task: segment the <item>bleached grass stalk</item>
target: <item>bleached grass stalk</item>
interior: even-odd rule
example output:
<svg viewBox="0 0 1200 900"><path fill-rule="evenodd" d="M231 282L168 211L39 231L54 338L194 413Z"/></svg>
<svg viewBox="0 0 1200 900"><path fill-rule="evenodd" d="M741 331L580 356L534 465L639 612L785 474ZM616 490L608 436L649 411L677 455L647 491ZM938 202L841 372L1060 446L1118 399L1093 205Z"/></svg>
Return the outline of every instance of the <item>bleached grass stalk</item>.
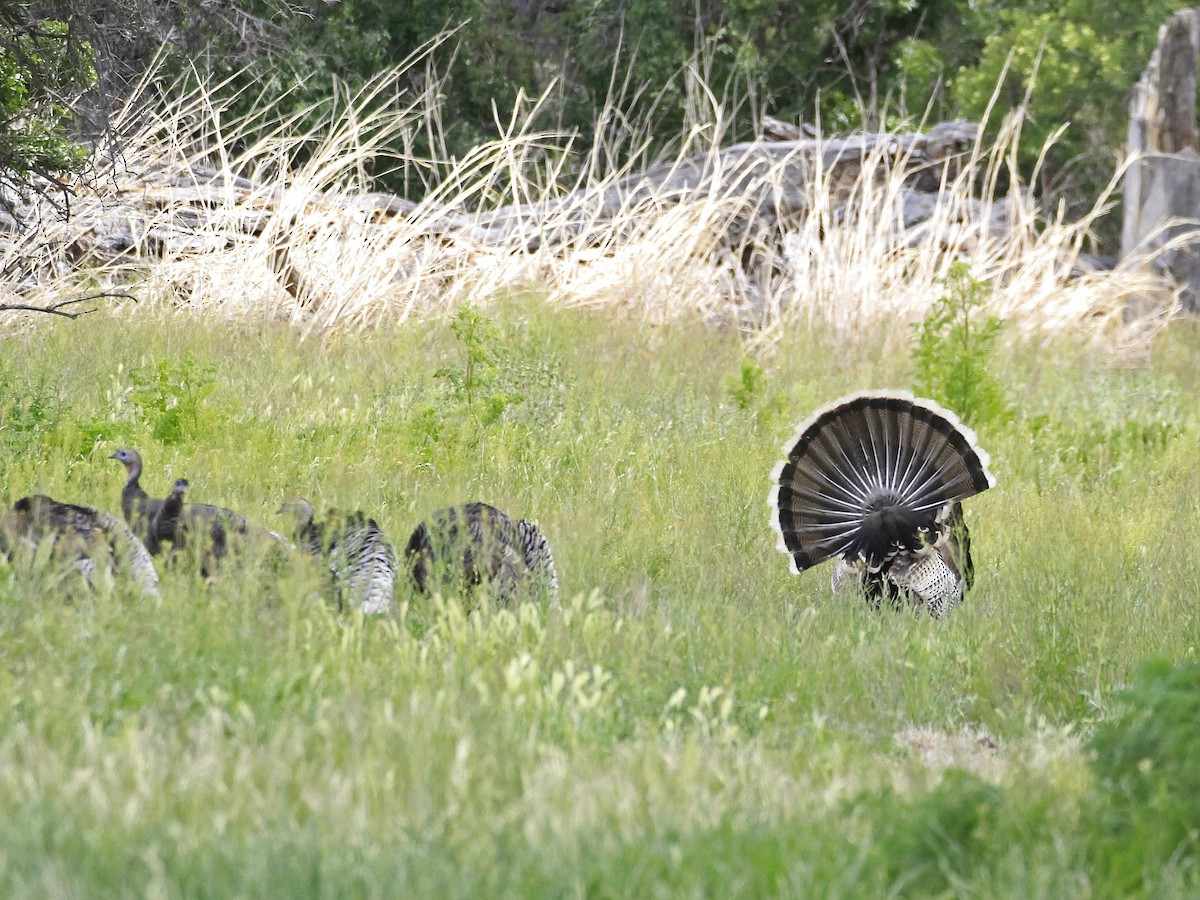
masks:
<svg viewBox="0 0 1200 900"><path fill-rule="evenodd" d="M796 149L813 157L806 192L798 201L784 177L789 159L762 169L749 182L722 147L730 123L724 102L691 70L689 127L672 159L656 161L675 173L703 161L711 174L701 189L684 196L657 195L628 183L650 161L643 127L627 122L618 130L629 143L577 148L571 137L538 132L533 125L546 98L521 99L509 116L497 115L498 137L456 160L416 156L417 137L441 148L438 91L429 88L407 95L400 87L406 71L424 66L428 82L434 40L397 68L329 107L288 113L265 107L233 119L212 90L197 87L156 112L135 98L128 108L145 124L126 142L120 164L77 204L76 222L101 221L115 210L130 213L136 254L103 261L87 277L141 285L144 294L205 315L284 318L308 334L353 330L446 311L531 287L563 307L603 307L659 321L683 316L728 323L768 336L798 320L852 334L922 318L956 259L994 286L990 309L1029 335L1069 332L1139 345L1175 308L1166 287L1134 265L1080 276L1077 261L1095 220L1108 210L1119 172L1088 215L1074 222L1040 212L1015 161L1022 116L1010 113L993 144L977 146L957 168L947 168L931 216L906 225L907 161L881 141L849 181L820 167L824 137ZM398 165L424 179L424 194L401 215L379 216L364 201L375 167ZM755 269L747 272L729 235L743 229L763 195L801 210L755 246ZM508 220L482 231L480 213L512 206ZM541 239L557 232L574 235L568 242ZM1014 188L998 197L1002 174ZM1133 297L1142 314L1129 316Z"/></svg>

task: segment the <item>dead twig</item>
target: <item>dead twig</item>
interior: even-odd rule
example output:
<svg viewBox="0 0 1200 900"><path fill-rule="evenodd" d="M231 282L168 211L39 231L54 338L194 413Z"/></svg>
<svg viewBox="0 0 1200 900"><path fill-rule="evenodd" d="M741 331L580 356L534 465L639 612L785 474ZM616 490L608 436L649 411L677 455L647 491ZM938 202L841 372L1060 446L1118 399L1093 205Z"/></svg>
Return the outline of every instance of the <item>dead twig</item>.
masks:
<svg viewBox="0 0 1200 900"><path fill-rule="evenodd" d="M64 317L72 320L96 311L94 308L76 311L66 311L64 307L95 300L104 299L121 299L137 301L133 295L122 292L102 292L86 296L64 300L45 306L39 306L28 304L0 303L0 312L17 311L39 312Z"/></svg>

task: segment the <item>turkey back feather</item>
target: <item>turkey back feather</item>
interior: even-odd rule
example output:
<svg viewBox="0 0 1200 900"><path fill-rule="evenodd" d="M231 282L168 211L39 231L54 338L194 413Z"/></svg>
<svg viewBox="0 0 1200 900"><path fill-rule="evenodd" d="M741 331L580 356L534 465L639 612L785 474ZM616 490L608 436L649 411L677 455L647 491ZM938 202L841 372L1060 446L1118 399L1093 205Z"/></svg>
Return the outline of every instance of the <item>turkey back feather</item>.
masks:
<svg viewBox="0 0 1200 900"><path fill-rule="evenodd" d="M123 558L132 577L145 595L154 599L161 599L159 591L159 578L149 553L143 543L125 523L106 513L98 511L98 523L108 536L118 556Z"/></svg>
<svg viewBox="0 0 1200 900"><path fill-rule="evenodd" d="M496 599L503 603L512 602L524 588L543 586L554 600L558 597L558 579L550 544L537 524L525 519L514 519L495 507L480 501L437 510L413 530L404 553L411 580L418 593L430 593L435 582L446 582L469 593L484 582L490 583Z"/></svg>
<svg viewBox="0 0 1200 900"><path fill-rule="evenodd" d="M72 563L90 584L94 581L96 559L102 559L111 572L115 570L113 563L119 560L127 566L129 573L143 594L153 599L160 599L158 576L145 546L125 523L102 511L89 507L58 501L44 495L32 495L19 499L0 519L0 552L11 553L13 543L22 542L35 544L47 539L52 542L54 555L66 562Z"/></svg>
<svg viewBox="0 0 1200 900"><path fill-rule="evenodd" d="M344 609L343 594L347 594L351 606L361 608L364 614L386 614L392 610L397 566L395 550L376 521L359 511L340 516L334 509L327 512L325 521L316 523L314 508L306 498L296 498L282 503L278 513L291 513L295 518L293 534L298 549L314 558L326 560L339 609Z"/></svg>
<svg viewBox="0 0 1200 900"><path fill-rule="evenodd" d="M395 551L376 521L358 510L345 518L335 543L331 548L331 565L338 591L338 602L341 607L341 584L348 581L350 603L368 615L390 613L393 604L396 567Z"/></svg>
<svg viewBox="0 0 1200 900"><path fill-rule="evenodd" d="M551 597L556 601L559 596L559 587L556 568L550 544L537 523L524 519L517 519L516 524L521 538L525 564L529 571L542 580Z"/></svg>
<svg viewBox="0 0 1200 900"><path fill-rule="evenodd" d="M919 550L938 529L945 507L994 486L987 454L978 447L975 434L952 413L933 402L906 393L874 391L850 395L822 409L801 425L784 450L787 458L775 466L768 503L780 550L789 554L792 571L798 573L832 557L857 558L876 571L898 552Z"/></svg>

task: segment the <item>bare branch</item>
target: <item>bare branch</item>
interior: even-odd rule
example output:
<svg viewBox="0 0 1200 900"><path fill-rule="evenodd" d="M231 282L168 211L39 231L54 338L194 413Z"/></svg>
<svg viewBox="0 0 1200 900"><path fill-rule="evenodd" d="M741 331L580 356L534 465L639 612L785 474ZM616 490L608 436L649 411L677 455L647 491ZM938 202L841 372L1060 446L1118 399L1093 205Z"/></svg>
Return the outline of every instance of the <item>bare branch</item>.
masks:
<svg viewBox="0 0 1200 900"><path fill-rule="evenodd" d="M121 299L137 301L133 295L123 292L100 292L91 295L59 301L47 306L38 306L27 304L0 303L0 312L15 311L23 311L44 313L64 317L72 320L96 311L94 308L76 311L66 311L65 307L94 300L105 299Z"/></svg>

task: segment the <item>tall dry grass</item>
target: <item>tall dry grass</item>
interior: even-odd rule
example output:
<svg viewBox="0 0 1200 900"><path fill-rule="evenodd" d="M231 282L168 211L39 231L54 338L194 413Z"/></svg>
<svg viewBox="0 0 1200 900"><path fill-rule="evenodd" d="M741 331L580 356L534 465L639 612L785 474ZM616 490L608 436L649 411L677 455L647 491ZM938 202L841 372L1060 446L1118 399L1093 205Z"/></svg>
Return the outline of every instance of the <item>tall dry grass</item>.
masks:
<svg viewBox="0 0 1200 900"><path fill-rule="evenodd" d="M1021 110L1009 113L994 142L979 142L957 169L947 169L930 215L915 223L904 211L913 201L904 158L890 161L883 142L868 155L857 178L835 190L817 152L801 214L787 218L755 248L751 270L728 240L760 197L785 195L787 158L746 180L720 154L730 125L728 106L691 70L689 128L666 159L653 156L645 127L625 116L621 128L600 127L595 145L533 128L544 98L522 98L508 118L497 117L497 137L458 160L416 150L418 144L443 149L439 78L430 61L435 41L397 68L323 108L286 112L268 105L235 117L217 91L203 86L150 102L152 78L118 117L115 130L126 135L118 154L96 162L103 176L80 188L71 223L52 225L17 252L54 256L88 229L103 229L122 216L133 223L129 253L49 260L41 288L56 296L80 279L128 287L151 304L227 318L282 317L308 334L352 330L434 314L529 289L564 307L596 307L657 321L686 316L735 325L769 338L798 320L852 334L922 318L953 261L966 260L977 277L992 283L991 310L1025 334L1072 332L1138 346L1174 312L1174 295L1136 263L1096 272L1080 264L1093 224L1110 210L1119 172L1088 215L1075 222L1040 209L1028 187L1037 174L1018 171ZM713 173L703 189L682 197L616 189L648 164L680 168L706 157ZM382 216L366 199L374 187L372 173L399 166L421 196L397 215ZM488 211L516 206L506 229L480 228ZM617 101L601 112L602 125L620 116ZM542 241L542 235L564 232L568 241Z"/></svg>

